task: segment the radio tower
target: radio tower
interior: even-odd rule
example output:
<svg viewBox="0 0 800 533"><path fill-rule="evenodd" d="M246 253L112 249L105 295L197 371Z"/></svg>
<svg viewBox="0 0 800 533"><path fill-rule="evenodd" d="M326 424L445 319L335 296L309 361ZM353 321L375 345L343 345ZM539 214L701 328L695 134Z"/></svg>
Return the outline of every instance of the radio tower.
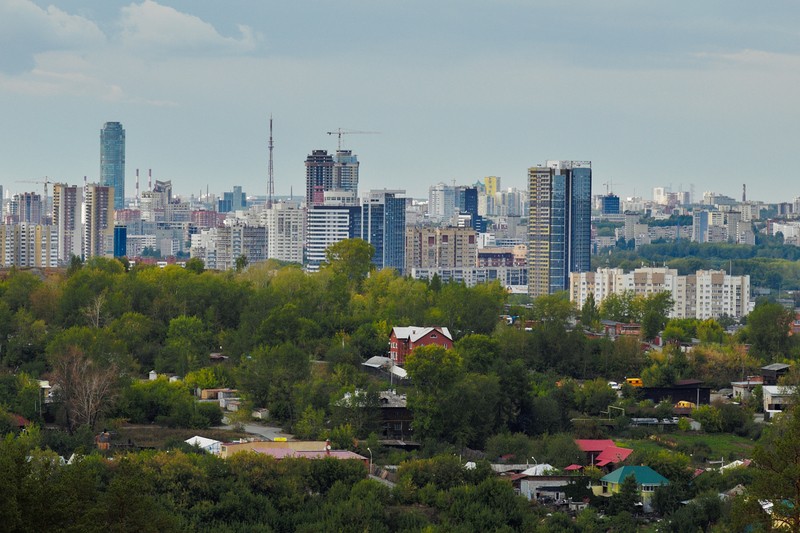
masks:
<svg viewBox="0 0 800 533"><path fill-rule="evenodd" d="M273 131L272 116L270 116L269 129L270 133L268 146L269 152L268 175L268 183L267 208L272 209L274 190L273 156L273 150L274 146L273 139Z"/></svg>

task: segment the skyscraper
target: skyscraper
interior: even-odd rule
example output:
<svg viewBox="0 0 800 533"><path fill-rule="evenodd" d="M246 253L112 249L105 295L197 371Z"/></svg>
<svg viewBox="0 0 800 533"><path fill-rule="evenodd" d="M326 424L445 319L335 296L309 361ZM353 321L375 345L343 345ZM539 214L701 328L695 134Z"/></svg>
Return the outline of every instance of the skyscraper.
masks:
<svg viewBox="0 0 800 533"><path fill-rule="evenodd" d="M108 187L114 187L114 209L120 210L125 207L125 131L120 122L106 122L101 130L100 173L100 185Z"/></svg>
<svg viewBox="0 0 800 533"><path fill-rule="evenodd" d="M546 165L533 167L528 170L529 190L529 250L528 254L529 282L529 295L535 297L568 289L570 272L587 272L590 268L591 236L591 161L548 161Z"/></svg>
<svg viewBox="0 0 800 533"><path fill-rule="evenodd" d="M114 249L114 210L115 192L113 187L90 184L85 187L83 255L85 259L96 256L113 257Z"/></svg>
<svg viewBox="0 0 800 533"><path fill-rule="evenodd" d="M368 196L363 200L361 214L362 218L361 227L362 234L361 238L373 245L375 249L372 262L377 269L388 268L393 268L402 274L405 266L405 198L400 196L406 193L404 190L371 190Z"/></svg>
<svg viewBox="0 0 800 533"><path fill-rule="evenodd" d="M343 150L339 149L333 158L334 162L333 169L333 184L332 188L355 192L358 193L359 171L359 163L356 155L353 155L351 150Z"/></svg>
<svg viewBox="0 0 800 533"><path fill-rule="evenodd" d="M68 263L72 256L81 257L81 219L80 215L81 191L77 186L58 183L53 186L53 225L58 228L58 261L63 264Z"/></svg>
<svg viewBox="0 0 800 533"><path fill-rule="evenodd" d="M332 156L328 154L326 150L313 150L311 154L307 156L305 163L306 169L306 205L308 209L315 205L322 205L324 202L324 192L333 189L333 174L334 160Z"/></svg>

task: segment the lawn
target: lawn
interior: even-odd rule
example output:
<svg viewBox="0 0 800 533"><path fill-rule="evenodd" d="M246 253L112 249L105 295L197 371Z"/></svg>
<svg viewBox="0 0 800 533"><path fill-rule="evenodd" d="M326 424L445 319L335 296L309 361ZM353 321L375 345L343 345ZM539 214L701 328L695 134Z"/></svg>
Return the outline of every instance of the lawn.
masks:
<svg viewBox="0 0 800 533"><path fill-rule="evenodd" d="M680 451L692 457L695 466L708 467L706 459L717 460L724 458L726 463L736 459L745 459L751 456L755 442L747 438L730 434L694 432L671 432L654 434L646 439L616 439L618 445L640 451L653 451L661 449Z"/></svg>

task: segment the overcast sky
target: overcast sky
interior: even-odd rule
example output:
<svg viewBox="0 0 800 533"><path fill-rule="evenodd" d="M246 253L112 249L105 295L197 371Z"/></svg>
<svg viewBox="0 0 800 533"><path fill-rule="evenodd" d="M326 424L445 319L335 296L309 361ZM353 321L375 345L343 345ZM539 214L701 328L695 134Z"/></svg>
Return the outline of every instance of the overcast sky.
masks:
<svg viewBox="0 0 800 533"><path fill-rule="evenodd" d="M325 134L337 128L381 132L343 138L361 161L361 188L405 188L412 197L427 197L428 186L439 181L468 184L488 175L501 175L503 187L525 187L526 168L549 159L592 160L595 193L605 192L608 180L617 194L651 197L653 186L672 186L673 191L694 189L696 199L707 189L738 197L745 182L749 198L784 202L800 195L795 162L800 110L800 2L722 0L655 2L639 0L574 1L370 0L305 1L199 0L66 0L60 1L0 0L0 183L13 192L34 189L15 180L47 177L76 184L99 177L99 131L105 121L122 121L127 133L127 196L133 195L134 170L152 168L155 179L171 179L178 193L221 192L239 183L250 194L266 193L268 117L274 115L276 194L304 194L304 158L313 149L336 150L336 139Z"/></svg>

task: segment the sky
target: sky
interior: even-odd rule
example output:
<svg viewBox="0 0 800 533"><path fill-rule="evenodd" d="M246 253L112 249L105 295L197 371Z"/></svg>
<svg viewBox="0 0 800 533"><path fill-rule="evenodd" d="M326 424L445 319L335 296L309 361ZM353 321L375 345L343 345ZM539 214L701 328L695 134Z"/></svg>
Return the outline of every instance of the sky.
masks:
<svg viewBox="0 0 800 533"><path fill-rule="evenodd" d="M154 179L171 179L178 194L220 193L240 184L248 194L266 194L269 116L274 118L275 195L304 195L304 159L312 149L336 150L336 138L325 133L339 128L380 133L343 135L343 148L354 150L360 161L360 188L405 189L410 197L427 197L428 186L439 182L469 184L490 175L501 176L503 187L525 188L527 168L551 159L592 160L594 192L651 198L654 186L694 192L696 200L707 190L740 198L743 183L748 185L748 200L789 201L800 194L794 158L800 139L800 2L776 0L765 3L733 0L682 1L477 0L339 0L335 1L169 0L0 0L0 185L15 193L39 188L19 180L47 179L77 184L99 179L99 132L106 121L121 121L127 132L126 196L133 196L135 170L152 168Z"/></svg>

